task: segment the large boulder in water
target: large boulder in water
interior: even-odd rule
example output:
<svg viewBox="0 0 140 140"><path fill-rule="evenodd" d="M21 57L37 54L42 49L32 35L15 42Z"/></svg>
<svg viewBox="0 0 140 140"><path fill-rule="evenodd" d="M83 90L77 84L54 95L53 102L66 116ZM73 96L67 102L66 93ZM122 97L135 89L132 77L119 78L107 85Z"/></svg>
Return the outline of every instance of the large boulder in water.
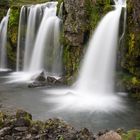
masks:
<svg viewBox="0 0 140 140"><path fill-rule="evenodd" d="M45 86L59 85L62 84L64 80L62 79L64 78L56 78L52 76L46 76L45 72L43 70L39 75L34 78L31 79L34 81L27 86L31 88Z"/></svg>
<svg viewBox="0 0 140 140"><path fill-rule="evenodd" d="M35 79L35 81L42 82L46 81L46 76L44 71L42 71Z"/></svg>

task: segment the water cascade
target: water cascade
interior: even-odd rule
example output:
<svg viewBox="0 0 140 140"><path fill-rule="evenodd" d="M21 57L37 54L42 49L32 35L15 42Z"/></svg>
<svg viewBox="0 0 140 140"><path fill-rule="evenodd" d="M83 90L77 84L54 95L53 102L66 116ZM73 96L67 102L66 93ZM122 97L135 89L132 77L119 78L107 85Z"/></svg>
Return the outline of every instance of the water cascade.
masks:
<svg viewBox="0 0 140 140"><path fill-rule="evenodd" d="M29 65L30 65L30 61L34 45L37 32L38 28L37 29L37 24L39 19L38 19L41 14L42 10L41 11L42 5L38 5L40 4L36 5L32 5L30 8L29 6L29 12L28 19L27 28L26 37L25 46L24 61L24 65L23 67L24 71L28 71Z"/></svg>
<svg viewBox="0 0 140 140"><path fill-rule="evenodd" d="M0 24L0 71L3 71L7 69L7 53L6 49L7 39L7 32L8 22L10 11L10 9L9 9L6 16L3 18Z"/></svg>
<svg viewBox="0 0 140 140"><path fill-rule="evenodd" d="M57 108L59 103L61 109L64 108L68 108L74 110L82 110L99 111L109 112L111 111L122 110L122 108L124 108L121 98L116 94L115 95L114 86L114 76L115 70L116 52L118 43L118 39L119 25L122 8L123 7L124 7L125 2L118 0L120 1L116 1L115 10L114 10L110 12L102 19L97 28L92 36L86 53L81 67L79 76L76 82L72 88L71 89L57 90L59 89L49 91L46 93L50 92L52 95L53 93L58 95L58 91L60 94L64 94L64 96L62 96L54 98L49 99L49 101L51 101L55 103L57 103Z"/></svg>
<svg viewBox="0 0 140 140"><path fill-rule="evenodd" d="M16 67L16 71L19 71L20 70L20 66L21 54L21 49L23 49L25 45L24 43L25 41L24 37L25 39L25 33L26 35L25 31L26 19L26 10L25 6L22 6L20 13L19 25L18 34L18 38L17 53Z"/></svg>
<svg viewBox="0 0 140 140"><path fill-rule="evenodd" d="M15 82L20 81L22 82L31 80L33 76L41 72L41 71L45 71L47 75L56 76L61 76L62 72L62 66L61 62L62 52L62 47L59 42L61 26L61 20L60 18L56 16L57 10L57 6L58 2L46 2L48 3L34 5L30 6L24 6L21 8L20 15L19 24L18 37L17 58L16 66L17 72L11 74L10 79L12 76L12 81L9 82Z"/></svg>
<svg viewBox="0 0 140 140"><path fill-rule="evenodd" d="M116 10L109 12L103 19L100 23L95 32L89 44L89 45L80 73L79 78L77 82L77 87L80 93L80 95L82 91L84 95L86 91L90 94L96 94L113 93L114 81L115 64L116 54L116 50L118 39L119 23L122 7L117 5Z"/></svg>
<svg viewBox="0 0 140 140"><path fill-rule="evenodd" d="M51 3L50 8L46 7L42 21L39 29L38 34L36 38L35 44L32 57L31 59L30 72L38 71L42 69L45 69L46 71L51 73L52 72L56 74L56 73L60 73L61 66L60 62L61 52L61 47L59 42L60 26L60 20L56 15L57 8L56 7L57 3L55 2L53 3ZM54 67L56 66L56 63L58 68Z"/></svg>

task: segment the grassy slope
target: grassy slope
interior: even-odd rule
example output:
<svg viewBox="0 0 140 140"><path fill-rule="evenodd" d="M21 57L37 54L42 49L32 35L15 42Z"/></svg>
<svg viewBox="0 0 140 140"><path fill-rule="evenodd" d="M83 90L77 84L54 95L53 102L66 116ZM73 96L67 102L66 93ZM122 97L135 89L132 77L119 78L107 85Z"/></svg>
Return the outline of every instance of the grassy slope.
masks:
<svg viewBox="0 0 140 140"><path fill-rule="evenodd" d="M15 5L13 6L18 5L26 5L30 4L43 3L49 1L47 0L12 0L10 4L11 5Z"/></svg>

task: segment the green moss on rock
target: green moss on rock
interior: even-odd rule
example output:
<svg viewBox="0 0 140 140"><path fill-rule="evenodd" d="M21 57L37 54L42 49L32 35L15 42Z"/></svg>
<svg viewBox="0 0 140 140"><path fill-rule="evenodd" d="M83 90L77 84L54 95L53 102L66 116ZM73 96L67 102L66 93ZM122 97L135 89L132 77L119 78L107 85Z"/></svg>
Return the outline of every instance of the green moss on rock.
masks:
<svg viewBox="0 0 140 140"><path fill-rule="evenodd" d="M122 134L122 140L140 140L140 131L138 130L130 130L132 131L128 131L127 133Z"/></svg>
<svg viewBox="0 0 140 140"><path fill-rule="evenodd" d="M16 52L17 46L18 32L18 28L19 20L20 8L22 7L16 6L12 6L10 7L11 11L10 9L10 14L8 28L8 42L7 46L8 58L9 65L11 68L15 68L16 60Z"/></svg>

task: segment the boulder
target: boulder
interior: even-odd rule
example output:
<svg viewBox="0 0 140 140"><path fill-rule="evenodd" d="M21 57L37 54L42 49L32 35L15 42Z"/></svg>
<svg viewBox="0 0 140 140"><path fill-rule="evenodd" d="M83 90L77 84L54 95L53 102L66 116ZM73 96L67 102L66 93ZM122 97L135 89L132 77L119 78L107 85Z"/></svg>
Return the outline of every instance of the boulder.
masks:
<svg viewBox="0 0 140 140"><path fill-rule="evenodd" d="M22 118L26 118L30 120L32 120L32 115L29 113L23 110L19 110L21 109L17 110L16 115L16 117L17 119Z"/></svg>
<svg viewBox="0 0 140 140"><path fill-rule="evenodd" d="M121 136L117 133L113 131L110 131L98 137L97 140L122 140Z"/></svg>
<svg viewBox="0 0 140 140"><path fill-rule="evenodd" d="M26 126L29 127L31 123L29 119L24 118L20 118L16 120L15 121L13 124L15 127L22 127Z"/></svg>
<svg viewBox="0 0 140 140"><path fill-rule="evenodd" d="M2 137L11 133L11 127L6 127L0 130L0 137Z"/></svg>
<svg viewBox="0 0 140 140"><path fill-rule="evenodd" d="M33 80L36 82L42 82L46 81L46 76L44 71L43 71Z"/></svg>
<svg viewBox="0 0 140 140"><path fill-rule="evenodd" d="M28 85L29 88L32 88L46 86L59 85L63 83L64 83L64 82L63 78L56 79L56 78L52 76L47 76L47 78L44 71L40 73L36 78L32 78L33 82Z"/></svg>

